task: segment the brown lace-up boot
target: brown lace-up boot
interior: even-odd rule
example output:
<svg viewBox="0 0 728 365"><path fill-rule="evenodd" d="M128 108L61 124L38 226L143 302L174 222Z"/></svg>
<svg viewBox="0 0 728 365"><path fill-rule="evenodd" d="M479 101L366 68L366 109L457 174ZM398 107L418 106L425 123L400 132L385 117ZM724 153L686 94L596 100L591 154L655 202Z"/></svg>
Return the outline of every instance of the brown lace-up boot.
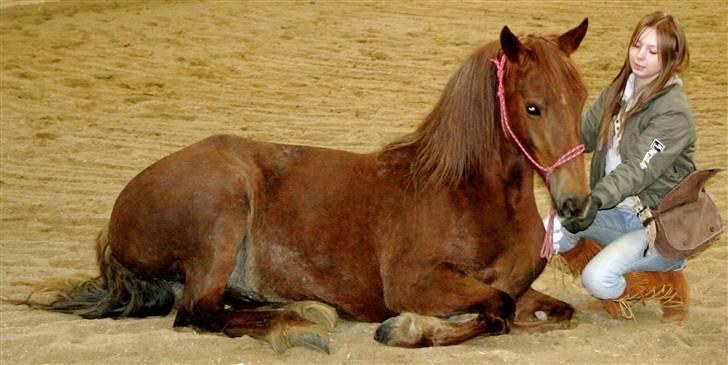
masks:
<svg viewBox="0 0 728 365"><path fill-rule="evenodd" d="M660 300L663 312L662 321L680 324L686 319L688 310L688 285L683 272L679 271L672 272L635 272L624 275L628 285L621 297L614 300L598 300L587 305L587 309L594 310L606 310L615 319L621 317L628 319L634 319L630 301L640 300L643 304L648 300ZM589 239L581 239L573 249L559 255L561 266L565 266L575 279L579 278L584 268L588 263L603 248L597 242Z"/></svg>
<svg viewBox="0 0 728 365"><path fill-rule="evenodd" d="M633 319L634 315L630 303L638 300L644 304L646 300L658 300L661 304L663 313L662 321L680 324L686 319L688 310L688 286L683 272L679 271L672 272L632 272L625 275L627 285L622 295L618 299L600 301L604 309L615 319L622 317L626 319Z"/></svg>

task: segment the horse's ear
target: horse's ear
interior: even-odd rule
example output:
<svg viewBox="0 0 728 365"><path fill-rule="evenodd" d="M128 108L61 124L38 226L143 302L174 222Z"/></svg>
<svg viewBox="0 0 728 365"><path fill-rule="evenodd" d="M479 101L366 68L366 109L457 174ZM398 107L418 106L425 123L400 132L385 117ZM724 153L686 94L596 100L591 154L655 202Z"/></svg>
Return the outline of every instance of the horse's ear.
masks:
<svg viewBox="0 0 728 365"><path fill-rule="evenodd" d="M519 63L519 55L525 51L525 49L518 38L513 34L507 26L504 26L501 32L500 36L500 40L501 48L509 60L514 63Z"/></svg>
<svg viewBox="0 0 728 365"><path fill-rule="evenodd" d="M558 44L560 49L568 55L572 54L579 46L583 39L587 31L588 25L588 18L585 18L579 26L568 31L562 35L558 39Z"/></svg>

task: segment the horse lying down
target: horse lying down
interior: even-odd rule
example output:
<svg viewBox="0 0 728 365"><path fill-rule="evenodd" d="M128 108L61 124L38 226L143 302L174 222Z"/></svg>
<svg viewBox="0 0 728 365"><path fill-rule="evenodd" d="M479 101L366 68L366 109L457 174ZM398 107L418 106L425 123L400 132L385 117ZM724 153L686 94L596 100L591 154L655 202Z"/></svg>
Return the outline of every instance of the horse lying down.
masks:
<svg viewBox="0 0 728 365"><path fill-rule="evenodd" d="M586 96L585 87L569 55L577 49L587 30L587 20L562 35L517 37L505 26L498 40L479 48L450 79L437 105L415 131L368 155L320 148L258 142L231 135L213 136L175 152L143 170L119 193L107 227L96 240L100 277L67 289L45 308L90 318L164 316L176 308L175 326L222 333L232 337L247 335L266 341L278 352L293 346L308 346L328 353L328 335L340 314L355 320L381 322L374 339L386 345L409 347L451 345L482 335L497 335L520 329L547 329L568 327L573 307L530 288L547 263L539 254L545 233L533 193L533 171L547 181L554 211L564 219L579 215L590 193L580 150L580 115ZM183 287L176 297L175 286Z"/></svg>

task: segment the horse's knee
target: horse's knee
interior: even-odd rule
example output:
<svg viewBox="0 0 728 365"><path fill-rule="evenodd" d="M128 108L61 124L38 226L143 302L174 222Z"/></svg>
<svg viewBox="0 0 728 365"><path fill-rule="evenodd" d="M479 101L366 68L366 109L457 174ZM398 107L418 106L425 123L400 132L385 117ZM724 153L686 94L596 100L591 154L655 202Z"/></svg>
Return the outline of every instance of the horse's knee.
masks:
<svg viewBox="0 0 728 365"><path fill-rule="evenodd" d="M494 312L484 311L482 317L485 323L485 333L493 335L508 333L510 332L510 327L514 320L516 311L515 302L511 296L504 292L500 293L501 301L501 310Z"/></svg>
<svg viewBox="0 0 728 365"><path fill-rule="evenodd" d="M515 301L508 293L501 291L497 291L497 296L482 305L484 307L479 311L487 313L510 320L514 318L516 311L516 305Z"/></svg>
<svg viewBox="0 0 728 365"><path fill-rule="evenodd" d="M499 292L500 296L503 303L504 313L504 318L508 318L511 319L515 316L516 306L515 301L508 293L504 292Z"/></svg>

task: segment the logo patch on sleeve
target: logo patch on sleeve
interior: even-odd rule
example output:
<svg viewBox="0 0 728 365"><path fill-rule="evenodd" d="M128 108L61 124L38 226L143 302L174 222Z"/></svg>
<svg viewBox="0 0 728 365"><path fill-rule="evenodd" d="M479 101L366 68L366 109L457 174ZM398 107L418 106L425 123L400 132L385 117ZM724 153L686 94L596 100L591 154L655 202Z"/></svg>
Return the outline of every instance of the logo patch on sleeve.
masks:
<svg viewBox="0 0 728 365"><path fill-rule="evenodd" d="M657 139L654 139L649 150L645 154L640 164L641 169L647 169L648 164L652 158L656 154L664 151L665 146L662 142Z"/></svg>

